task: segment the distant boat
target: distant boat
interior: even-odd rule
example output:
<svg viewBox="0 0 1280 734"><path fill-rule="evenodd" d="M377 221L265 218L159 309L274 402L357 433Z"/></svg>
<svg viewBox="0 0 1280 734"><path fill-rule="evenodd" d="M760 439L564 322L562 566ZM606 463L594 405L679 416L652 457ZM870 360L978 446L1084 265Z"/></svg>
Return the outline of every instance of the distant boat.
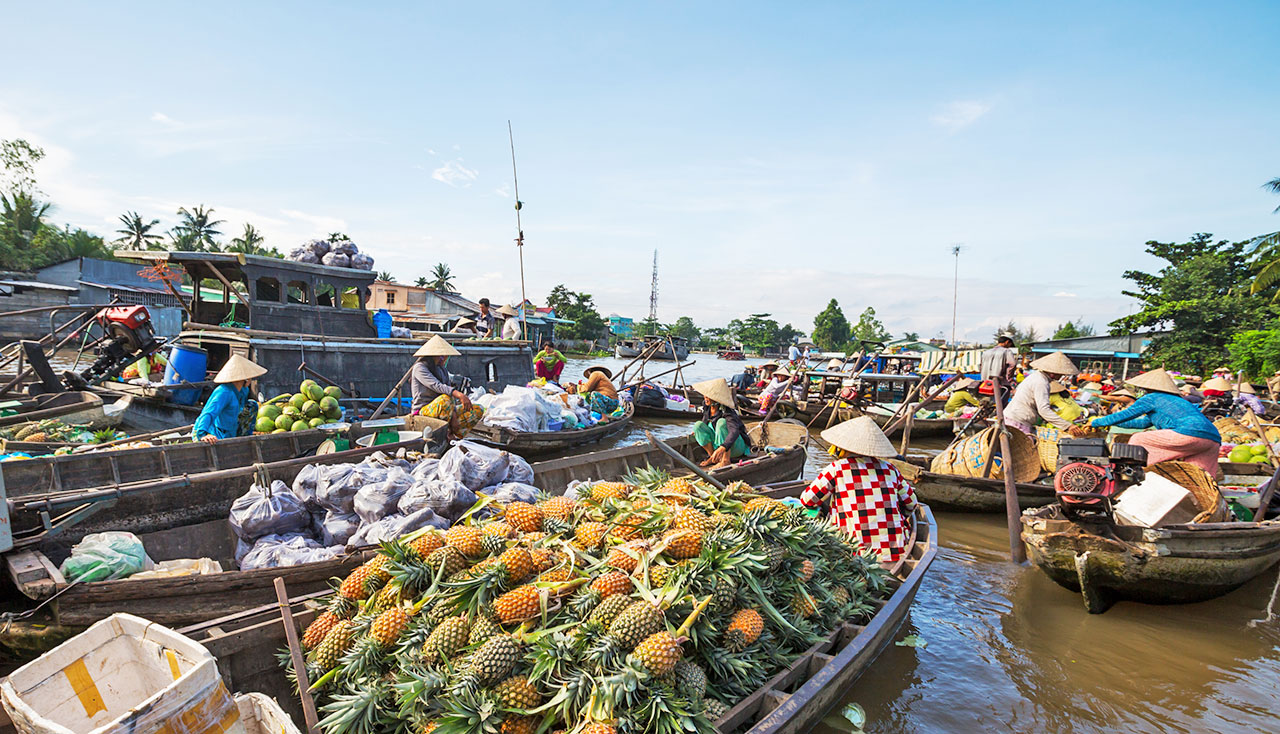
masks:
<svg viewBox="0 0 1280 734"><path fill-rule="evenodd" d="M689 353L688 343L687 339L680 337L647 336L642 339L629 339L619 341L615 347L615 357L619 359L631 359L639 356L651 348L655 351L649 359L667 361L683 361L687 360ZM652 346L655 342L662 343L661 347L656 348ZM672 353L672 344L675 349Z"/></svg>
<svg viewBox="0 0 1280 734"><path fill-rule="evenodd" d="M716 358L730 361L738 361L745 360L746 356L741 346L734 346L718 350Z"/></svg>

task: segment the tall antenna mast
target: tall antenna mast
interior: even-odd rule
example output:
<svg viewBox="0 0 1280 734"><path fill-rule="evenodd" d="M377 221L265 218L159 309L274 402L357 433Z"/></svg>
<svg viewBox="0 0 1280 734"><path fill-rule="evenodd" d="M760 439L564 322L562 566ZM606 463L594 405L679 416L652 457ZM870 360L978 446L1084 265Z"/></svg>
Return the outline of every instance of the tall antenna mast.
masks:
<svg viewBox="0 0 1280 734"><path fill-rule="evenodd" d="M523 233L520 214L523 203L519 198L518 187L518 179L511 121L508 119L509 138L513 168L513 184L518 235L515 241L518 248L520 273L522 303L519 311L521 322L521 334L523 338L528 338L526 311L526 305L528 301L526 293L523 260Z"/></svg>
<svg viewBox="0 0 1280 734"><path fill-rule="evenodd" d="M657 321L658 278L658 253L656 248L654 252L650 305L649 321L653 322Z"/></svg>
<svg viewBox="0 0 1280 734"><path fill-rule="evenodd" d="M963 248L963 244L953 244L950 249L955 259L953 286L953 319L951 335L951 345L953 349L958 349L956 338L957 307L958 301L958 268L959 256Z"/></svg>

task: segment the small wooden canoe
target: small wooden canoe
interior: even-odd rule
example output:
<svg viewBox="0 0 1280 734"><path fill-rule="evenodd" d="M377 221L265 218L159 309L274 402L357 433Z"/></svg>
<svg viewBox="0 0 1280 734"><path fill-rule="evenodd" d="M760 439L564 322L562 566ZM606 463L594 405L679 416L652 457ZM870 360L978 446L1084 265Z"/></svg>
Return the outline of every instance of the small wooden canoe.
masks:
<svg viewBox="0 0 1280 734"><path fill-rule="evenodd" d="M1101 523L1076 522L1064 517L1057 504L1022 513L1022 536L1032 562L1062 587L1081 593L1088 612L1103 613L1118 599L1154 604L1190 603L1215 598L1238 588L1280 561L1280 521L1185 524L1154 529Z"/></svg>
<svg viewBox="0 0 1280 734"><path fill-rule="evenodd" d="M810 730L842 697L850 686L869 669L880 652L893 640L907 615L923 579L937 553L937 525L928 508L921 506L916 512L910 553L891 568L892 595L876 603L877 611L865 625L843 623L754 693L746 697L715 723L722 734L802 734ZM271 603L241 613L218 617L178 630L204 645L216 657L224 680L233 691L260 691L273 696L293 716L301 721L300 703L273 652L285 645L279 605ZM330 591L290 597L290 610L297 629L304 629L322 609ZM772 496L795 496L802 484L769 491Z"/></svg>
<svg viewBox="0 0 1280 734"><path fill-rule="evenodd" d="M109 424L104 408L104 400L99 396L89 391L71 391L38 396L34 398L21 400L16 414L0 418L0 427L13 426L50 419L56 419L69 424L87 424L97 427Z"/></svg>
<svg viewBox="0 0 1280 734"><path fill-rule="evenodd" d="M985 513L1003 513L1005 509L1005 487L1003 479L972 477L932 473L914 464L896 460L894 463L912 485L918 498L938 511ZM1039 483L1016 483L1016 487L1020 509L1044 506L1054 501L1056 497L1053 486Z"/></svg>
<svg viewBox="0 0 1280 734"><path fill-rule="evenodd" d="M512 429L481 424L472 428L467 439L512 452L528 459L548 456L581 446L597 443L619 434L628 427L634 414L634 406L630 403L625 403L625 412L621 417L586 428L569 430L532 432L516 431Z"/></svg>

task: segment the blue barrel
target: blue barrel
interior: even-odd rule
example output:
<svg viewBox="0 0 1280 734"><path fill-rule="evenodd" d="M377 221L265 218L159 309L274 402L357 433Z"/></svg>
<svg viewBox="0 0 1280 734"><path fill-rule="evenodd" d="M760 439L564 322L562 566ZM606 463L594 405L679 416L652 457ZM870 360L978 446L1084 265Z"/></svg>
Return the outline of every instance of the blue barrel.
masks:
<svg viewBox="0 0 1280 734"><path fill-rule="evenodd" d="M393 319L386 309L380 309L372 315L372 322L377 334L377 337L383 339L390 338Z"/></svg>
<svg viewBox="0 0 1280 734"><path fill-rule="evenodd" d="M193 383L204 381L208 364L208 352L202 349L183 345L175 344L170 351L164 377L164 384L170 385L185 381ZM194 405L199 398L200 390L194 389L172 390L171 401L181 405Z"/></svg>

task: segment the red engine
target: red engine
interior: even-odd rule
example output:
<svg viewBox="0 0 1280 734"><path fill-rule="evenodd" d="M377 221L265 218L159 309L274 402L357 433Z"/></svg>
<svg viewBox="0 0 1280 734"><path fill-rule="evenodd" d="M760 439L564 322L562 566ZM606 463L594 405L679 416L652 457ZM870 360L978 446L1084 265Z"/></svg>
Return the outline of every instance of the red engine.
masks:
<svg viewBox="0 0 1280 734"><path fill-rule="evenodd" d="M96 316L99 323L105 330L112 324L118 324L129 330L137 331L149 327L150 321L149 313L146 307L141 305L133 305L131 306L117 306L104 309Z"/></svg>
<svg viewBox="0 0 1280 734"><path fill-rule="evenodd" d="M1058 444L1059 456L1054 481L1056 497L1066 511L1110 512L1111 498L1125 488L1142 481L1147 452L1141 447L1118 443L1108 448L1104 439L1061 439Z"/></svg>
<svg viewBox="0 0 1280 734"><path fill-rule="evenodd" d="M1096 505L1102 498L1114 495L1117 489L1116 483L1108 468L1088 463L1071 463L1059 469L1054 476L1054 486L1060 500L1066 504ZM1098 497L1081 497L1082 494L1101 495Z"/></svg>

